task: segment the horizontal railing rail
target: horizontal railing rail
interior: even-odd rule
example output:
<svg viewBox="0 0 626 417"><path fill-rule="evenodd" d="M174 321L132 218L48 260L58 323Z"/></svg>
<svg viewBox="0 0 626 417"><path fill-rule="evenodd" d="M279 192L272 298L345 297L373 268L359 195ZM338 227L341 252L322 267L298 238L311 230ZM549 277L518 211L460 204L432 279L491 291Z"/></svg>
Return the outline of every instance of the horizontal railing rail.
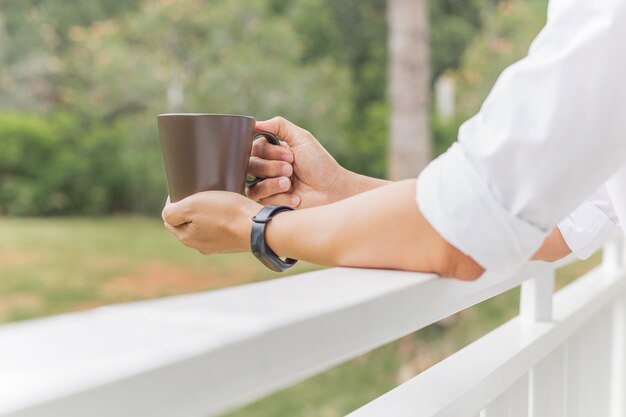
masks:
<svg viewBox="0 0 626 417"><path fill-rule="evenodd" d="M0 327L0 416L128 417L155 416L189 417L215 415L260 398L334 366L524 283L521 316L498 330L511 341L491 357L465 368L454 365L455 355L383 397L360 410L355 415L405 415L370 412L402 405L394 399L415 394L433 396L430 408L410 408L413 416L458 416L449 410L463 408L470 401L468 417L502 393L529 365L524 354L542 342L547 350L546 332L551 334L552 345L560 341L551 325L564 335L575 330L586 316L580 314L554 325L540 322L552 315L551 279L540 279L555 266L533 261L507 276L488 273L474 283L440 279L432 275L392 271L336 268L210 292L105 307ZM612 296L624 291L623 281L615 280L584 294L597 309L609 302ZM456 354L471 358L489 351L493 333ZM598 269L579 283L594 281L594 274L616 276L622 273L621 265L610 271ZM564 314L559 297L555 298L554 314ZM472 377L459 378L446 372L471 372ZM456 381L451 388L435 382L447 379ZM506 373L506 385L497 376ZM433 386L442 388L435 396ZM473 369L484 362L485 368Z"/></svg>
<svg viewBox="0 0 626 417"><path fill-rule="evenodd" d="M610 384L613 372L623 374L623 367L606 368L611 364L611 352L604 357L584 359L599 371L592 374L567 375L564 369L550 369L548 375L542 375L531 384L532 374L545 359L571 339L573 335L610 305L623 299L626 286L626 279L607 279L605 272L599 267L555 294L553 319L533 322L522 316L518 316L404 384L352 413L350 417L406 416L410 415L440 417L446 416L471 417L482 411L484 416L504 417L523 416L539 416L554 417L563 416L612 415L606 410L602 412L602 405L609 406ZM559 397L560 389L569 385L584 385L594 387L591 398L585 398L586 402L593 405L594 413L565 412L565 404L569 399ZM612 314L604 312L599 323L595 323L596 339L590 334L583 343L599 348L596 354L609 351L617 336L623 337L622 329L618 335L611 326ZM562 352L551 359L556 364L564 357ZM589 389L578 394L582 398L591 396ZM598 335L597 329L604 330Z"/></svg>

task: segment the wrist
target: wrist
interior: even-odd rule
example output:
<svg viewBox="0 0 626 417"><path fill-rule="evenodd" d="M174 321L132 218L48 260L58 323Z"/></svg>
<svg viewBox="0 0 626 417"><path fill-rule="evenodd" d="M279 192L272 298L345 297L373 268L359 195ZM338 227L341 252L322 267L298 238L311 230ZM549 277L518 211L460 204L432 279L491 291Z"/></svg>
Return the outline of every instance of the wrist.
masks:
<svg viewBox="0 0 626 417"><path fill-rule="evenodd" d="M288 206L280 206L270 205L262 208L252 219L251 235L250 238L252 252L257 259L267 267L272 270L277 272L281 272L291 267L297 263L296 259L289 258L283 259L276 253L268 243L266 233L267 226L271 223L272 219L278 214L288 211L293 211L294 209Z"/></svg>
<svg viewBox="0 0 626 417"><path fill-rule="evenodd" d="M332 197L330 203L345 199L353 196L391 183L390 181L370 177L350 171L340 166L340 173L333 189Z"/></svg>
<svg viewBox="0 0 626 417"><path fill-rule="evenodd" d="M352 189L357 176L357 174L342 167L339 167L338 173L336 177L337 179L333 185L332 190L329 196L328 203L333 203L342 200L351 196L352 195L351 190Z"/></svg>
<svg viewBox="0 0 626 417"><path fill-rule="evenodd" d="M441 277L455 278L466 281L472 281L477 279L486 271L481 266L470 257L445 241L443 250L440 252L443 254L442 259L437 272Z"/></svg>
<svg viewBox="0 0 626 417"><path fill-rule="evenodd" d="M240 248L240 252L251 252L251 244L250 240L252 225L252 219L263 206L255 202L249 201L253 204L249 204L240 206L239 220L236 223L237 227L235 232L238 242L238 247Z"/></svg>

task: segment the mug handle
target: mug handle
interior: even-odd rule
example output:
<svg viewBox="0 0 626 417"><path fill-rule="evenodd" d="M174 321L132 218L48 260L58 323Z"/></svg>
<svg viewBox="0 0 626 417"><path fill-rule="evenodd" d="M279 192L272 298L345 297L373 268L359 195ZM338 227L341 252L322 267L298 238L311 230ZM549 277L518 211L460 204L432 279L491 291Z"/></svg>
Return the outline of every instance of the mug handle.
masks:
<svg viewBox="0 0 626 417"><path fill-rule="evenodd" d="M254 130L253 137L253 141L260 137L265 137L268 141L270 143L274 145L280 145L280 140L277 136L270 132L262 130ZM246 188L251 188L265 179L258 177L253 179L246 179L245 184Z"/></svg>

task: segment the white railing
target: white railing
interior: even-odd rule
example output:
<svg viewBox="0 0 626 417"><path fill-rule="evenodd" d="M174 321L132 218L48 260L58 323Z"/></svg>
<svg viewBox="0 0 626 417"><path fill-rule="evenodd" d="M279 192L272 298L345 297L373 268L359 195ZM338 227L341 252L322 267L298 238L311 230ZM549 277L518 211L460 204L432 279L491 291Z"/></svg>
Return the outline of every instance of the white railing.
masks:
<svg viewBox="0 0 626 417"><path fill-rule="evenodd" d="M121 417L203 417L224 412L283 388L517 286L522 285L520 315L397 388L353 412L350 416L547 417L624 417L625 378L626 280L621 245L617 240L606 246L604 264L553 295L554 265L530 263L506 277L489 274L472 283L437 278L431 275L386 271L337 268L211 292L106 307L0 327L0 417Z"/></svg>

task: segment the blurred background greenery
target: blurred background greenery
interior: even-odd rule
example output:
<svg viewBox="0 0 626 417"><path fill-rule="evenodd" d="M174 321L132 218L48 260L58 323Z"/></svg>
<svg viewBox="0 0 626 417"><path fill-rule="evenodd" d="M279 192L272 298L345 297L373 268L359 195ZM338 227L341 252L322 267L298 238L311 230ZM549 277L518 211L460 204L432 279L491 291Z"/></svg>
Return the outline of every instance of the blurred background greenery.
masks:
<svg viewBox="0 0 626 417"><path fill-rule="evenodd" d="M32 318L107 304L235 285L275 277L247 254L204 257L179 245L162 227L158 214L167 194L156 130L156 114L174 111L250 114L262 120L279 114L312 131L344 167L381 178L388 172L390 101L388 91L387 0L128 0L121 2L102 0L0 0L0 323ZM501 70L525 54L532 39L545 23L547 0L428 0L432 100L428 117L434 157L455 141L459 125L476 112ZM232 414L238 416L340 416L388 390L516 314L516 294L512 291ZM436 84L444 78L454 89L454 112L443 116L436 105ZM598 262L596 258L561 272L561 284ZM316 269L313 265L301 264L293 273Z"/></svg>
<svg viewBox="0 0 626 417"><path fill-rule="evenodd" d="M157 137L155 115L167 111L249 114L261 119L282 115L313 132L345 167L382 178L386 173L389 106L387 94L387 25L385 0L211 0L158 0L113 2L102 0L85 0L69 3L60 0L0 1L0 213L11 215L96 215L126 213L158 214L166 194ZM502 67L522 56L545 19L546 1L434 0L429 3L432 81L447 73L457 84L457 111L452 119L442 120L432 111L432 133L437 154L455 140L459 122L474 114Z"/></svg>

